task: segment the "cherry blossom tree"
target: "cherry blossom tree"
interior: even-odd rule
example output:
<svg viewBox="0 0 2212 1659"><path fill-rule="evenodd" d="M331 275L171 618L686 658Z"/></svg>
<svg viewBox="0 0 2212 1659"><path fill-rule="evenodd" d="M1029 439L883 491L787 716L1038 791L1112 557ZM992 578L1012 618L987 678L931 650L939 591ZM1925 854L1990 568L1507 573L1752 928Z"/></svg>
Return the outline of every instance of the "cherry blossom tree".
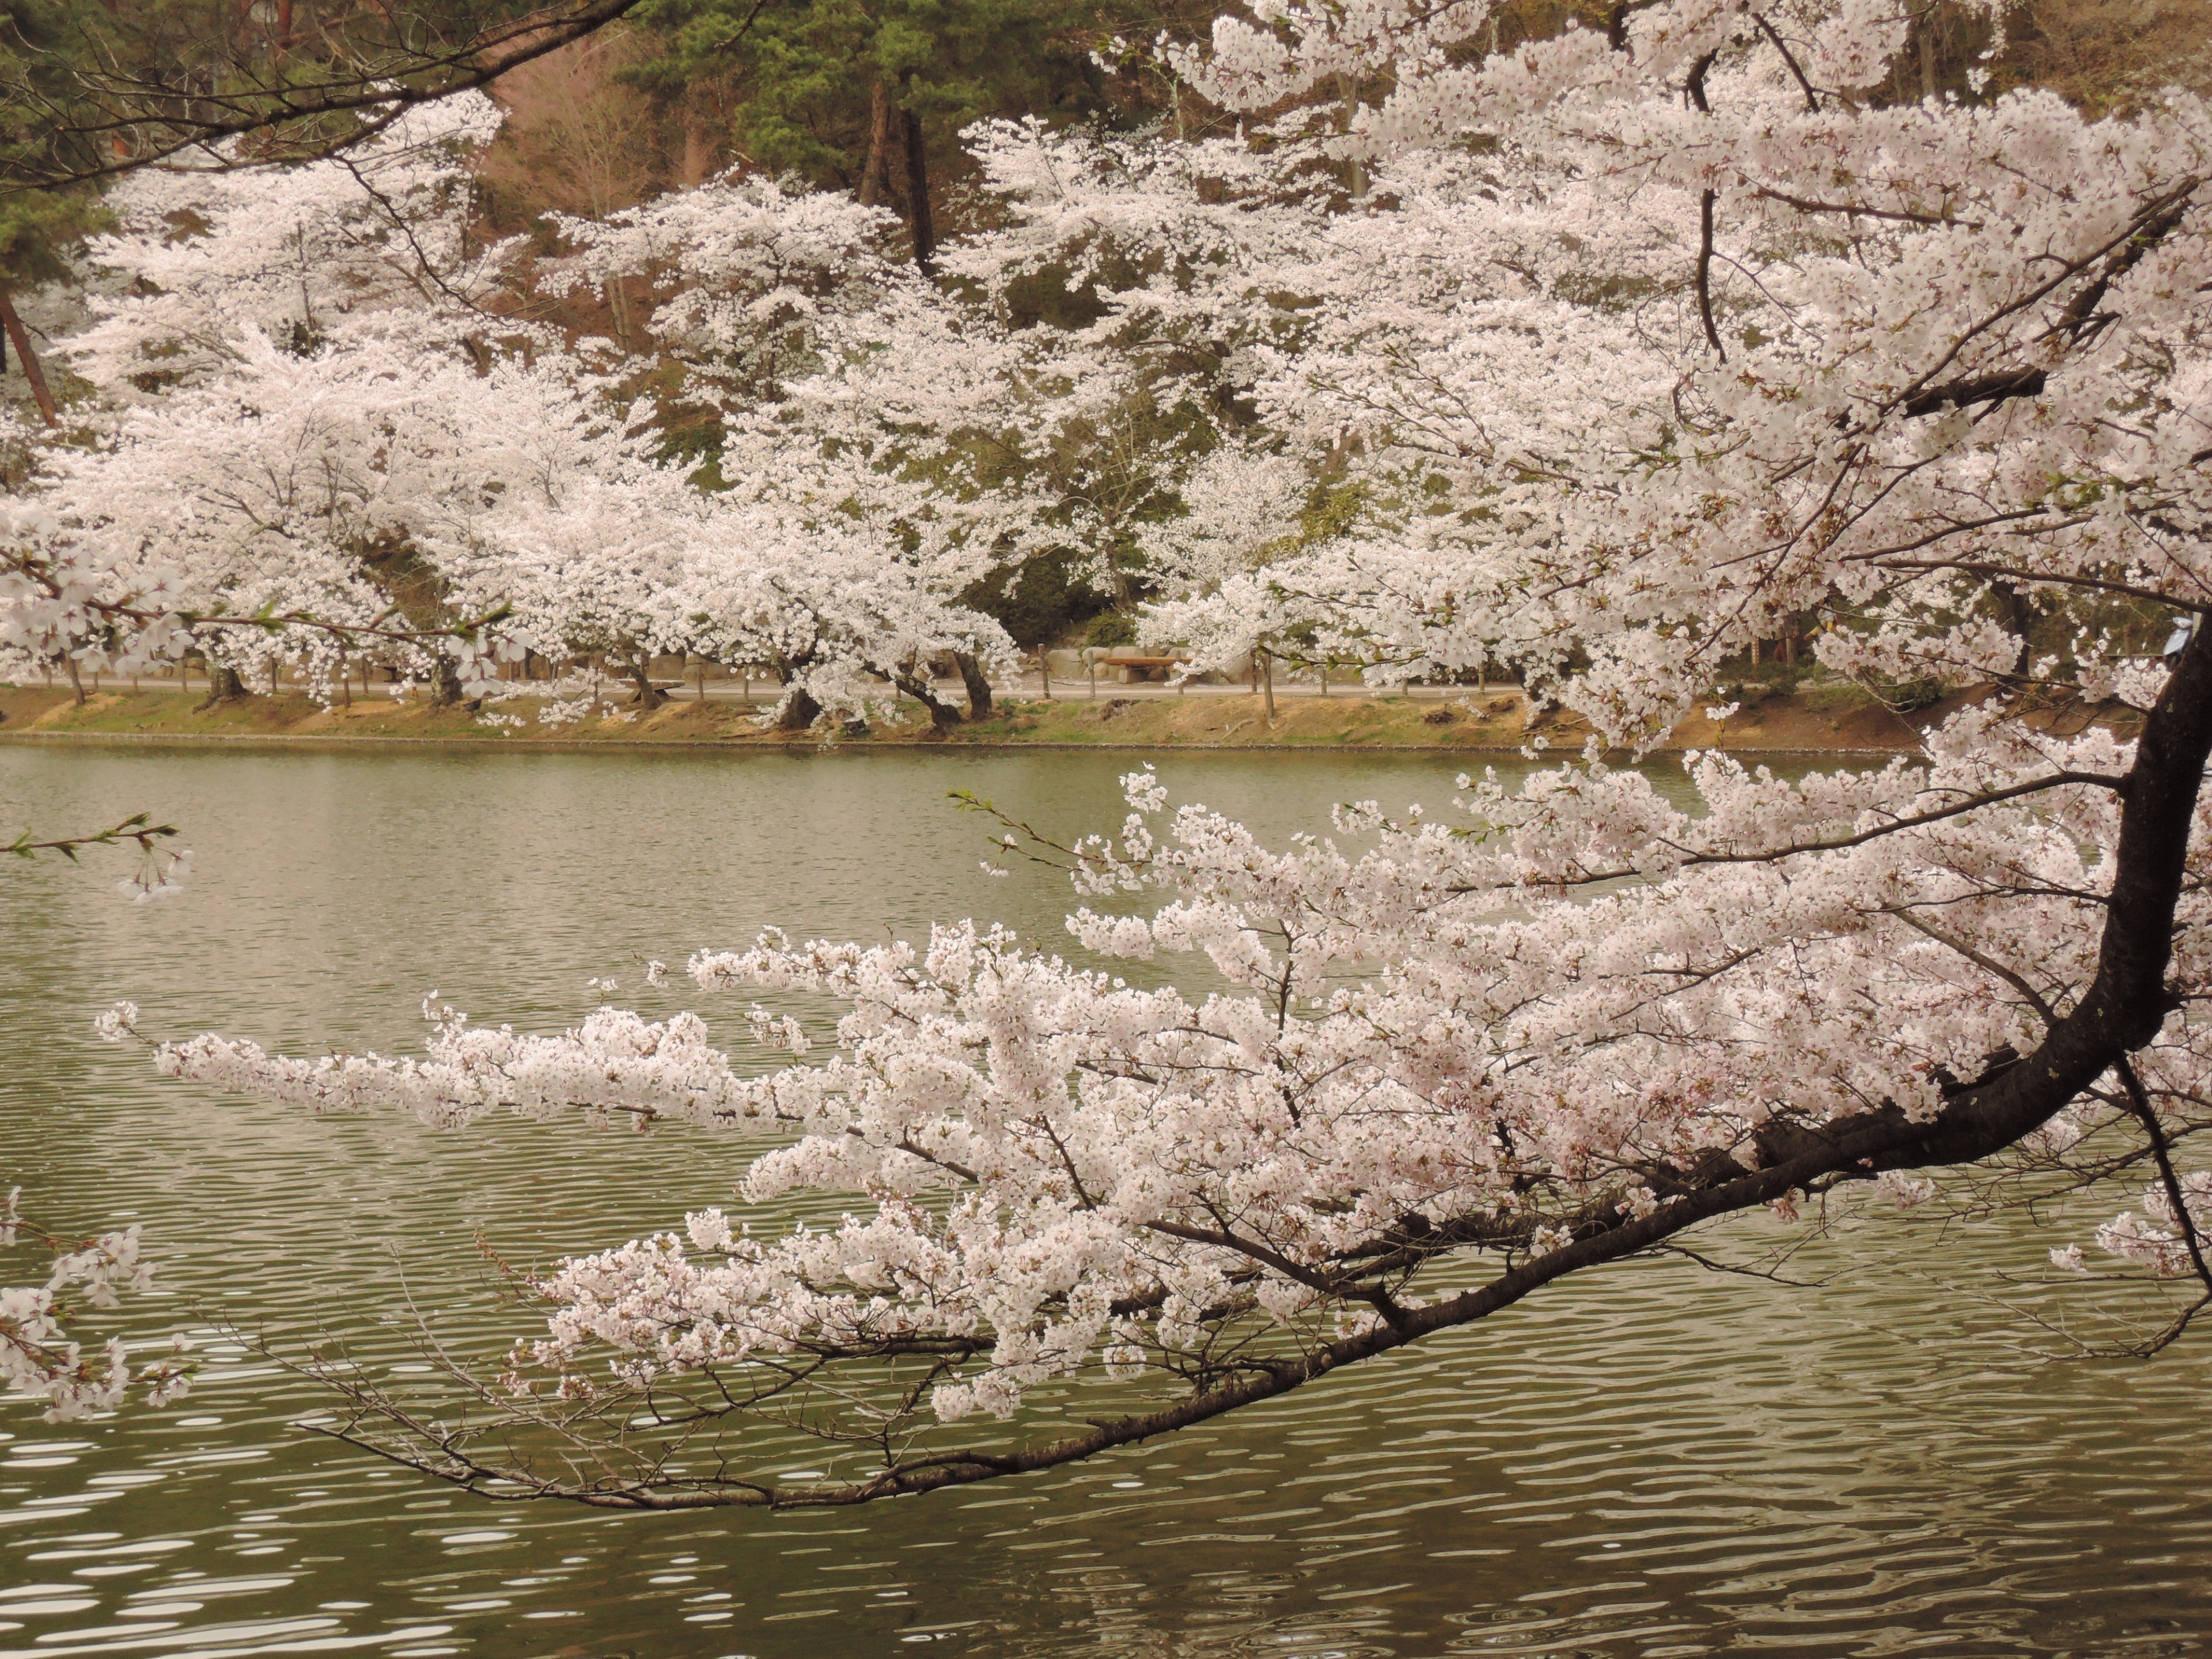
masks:
<svg viewBox="0 0 2212 1659"><path fill-rule="evenodd" d="M557 1036L482 1025L437 1006L425 1056L289 1059L213 1035L155 1047L164 1073L314 1106L401 1109L456 1127L489 1113L781 1131L726 1209L531 1277L549 1322L500 1376L425 1403L349 1381L354 1437L471 1489L632 1508L850 1504L1057 1466L1238 1409L1517 1304L1565 1276L1691 1243L1690 1229L1751 1211L1803 1226L1832 1206L1922 1204L1969 1186L2127 1207L2051 1253L2053 1268L2169 1287L2142 1351L2174 1340L2212 1300L2212 1186L2193 1144L2212 1119L2204 915L2212 860L2212 647L2200 628L2165 665L2090 627L2066 653L2034 654L2027 619L2109 599L2203 617L2212 491L2212 112L2181 93L2094 123L2043 93L1897 107L1871 97L1905 40L1905 15L1845 0L1656 0L1499 55L1473 51L1488 9L1352 2L1227 19L1176 64L1216 104L1279 112L1275 140L1359 169L1363 208L1339 212L1308 267L1310 332L1255 356L1254 396L1293 455L1328 449L1375 504L1362 522L1215 589L1297 604L1377 671L1506 659L1589 726L1587 754L1516 787L1466 778L1449 816L1342 810L1339 834L1277 850L1138 772L1120 836L1055 846L1008 823L1004 847L1065 862L1088 903L1068 921L1089 966L968 922L910 945L762 941L691 959L698 986L841 1003L834 1035L760 1008L755 1036L800 1062L763 1072L714 1046L704 1022L605 1008ZM1688 757L1696 811L1604 760L1605 745L1650 746L1705 697L1725 659L1807 612L1834 668L1995 687L1928 731L1920 756L1784 781L1711 754ZM1222 988L1206 995L1127 984L1114 961L1202 957ZM860 1200L838 1224L770 1232L758 1208L825 1190ZM830 1473L802 1486L773 1474L794 1434L823 1441ZM1304 105L1346 84L1389 88L1344 122ZM1249 550L1243 514L1212 508L1214 540Z"/></svg>
<svg viewBox="0 0 2212 1659"><path fill-rule="evenodd" d="M1295 313L1275 292L1310 263L1319 212L1310 182L1241 148L1054 133L1035 123L996 123L972 131L969 142L999 224L940 250L938 281L924 277L895 253L893 216L840 197L735 175L594 222L563 222L580 253L544 279L554 290L644 277L665 296L648 327L658 349L684 368L683 398L714 409L725 483L757 489L763 476L788 473L801 494L852 500L902 540L929 543L939 580L961 587L1054 554L1071 554L1096 587L1115 599L1188 583L1181 541L1158 526L1188 512L1181 486L1249 413L1234 407L1256 367L1253 345L1296 331Z"/></svg>
<svg viewBox="0 0 2212 1659"><path fill-rule="evenodd" d="M35 473L0 555L0 653L46 665L129 669L195 650L235 672L289 659L325 679L343 653L368 648L424 672L475 635L479 616L405 614L374 562L422 514L420 474L394 462L426 403L417 379L450 386L490 365L483 301L512 249L468 247L465 229L469 160L497 124L489 100L471 93L404 118L353 155L289 170L140 172L113 192L117 228L88 249L107 286L89 295L96 320L58 352L95 389L98 403L71 411L87 426L32 447Z"/></svg>
<svg viewBox="0 0 2212 1659"><path fill-rule="evenodd" d="M979 580L1036 550L1035 501L977 478L975 453L1009 423L1020 383L1018 356L988 313L951 297L888 251L896 217L850 199L734 174L597 221L563 223L580 252L544 280L552 289L643 276L665 295L647 326L655 348L684 371L681 397L713 410L717 456L697 479L711 490L694 613L703 629L690 648L768 667L786 684L777 718L799 727L824 713L855 714L908 696L942 728L958 716L933 690L933 663L948 656L958 665L975 715L989 713L989 673L1009 665L1013 647L1001 628L963 599Z"/></svg>
<svg viewBox="0 0 2212 1659"><path fill-rule="evenodd" d="M500 113L487 96L471 92L414 112L354 154L292 167L204 167L133 173L107 195L116 228L88 242L86 258L108 279L86 295L95 321L62 346L74 370L111 398L143 396L208 380L238 363L250 340L268 340L304 359L323 346L381 337L417 344L451 341L490 320L477 307L492 297L515 248L508 242L471 246L468 198L474 156L496 134Z"/></svg>
<svg viewBox="0 0 2212 1659"><path fill-rule="evenodd" d="M1835 665L1954 678L2021 670L2028 594L2110 592L2081 569L2189 532L2160 492L2189 482L2201 442L2194 294L2187 283L2144 311L2113 312L2115 284L2164 282L2192 255L2187 225L2203 135L2201 109L2179 95L2134 117L2089 125L2048 94L2018 93L1984 106L1862 107L1857 99L1905 24L1865 18L1838 36L1821 19L1720 9L1624 10L1610 34L1582 29L1474 64L1430 51L1456 11L1423 22L1405 56L1381 11L1293 18L1295 42L1224 21L1211 58L1183 59L1203 88L1223 98L1279 98L1334 76L1395 63L1395 90L1337 148L1369 157L1403 204L1386 231L1427 278L1401 284L1401 305L1355 295L1263 397L1362 443L1376 495L1401 501L1395 535L1349 538L1280 584L1362 617L1377 658L1419 658L1433 636L1445 663L1495 650L1549 679L1579 650L1601 660L1559 690L1612 736L1631 736L1684 705L1692 679L1799 612L1844 621L1826 647ZM2124 438L2104 423L2112 399L2167 413ZM2165 481L2125 507L2106 480L2147 465ZM2193 604L2193 584L2154 579L2139 591L2160 603ZM2075 198L2094 177L2104 216L2079 214ZM2051 270L2026 271L2020 247L2045 248ZM2043 157L2024 179L2010 158Z"/></svg>

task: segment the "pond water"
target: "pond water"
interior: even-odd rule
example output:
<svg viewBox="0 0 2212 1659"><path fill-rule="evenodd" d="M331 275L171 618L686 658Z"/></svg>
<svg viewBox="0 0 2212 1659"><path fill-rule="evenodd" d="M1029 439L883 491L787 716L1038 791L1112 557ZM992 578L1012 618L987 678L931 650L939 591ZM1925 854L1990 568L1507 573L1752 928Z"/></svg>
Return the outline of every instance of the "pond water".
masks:
<svg viewBox="0 0 2212 1659"><path fill-rule="evenodd" d="M979 1656L1352 1656L2197 1652L2212 1639L2212 1367L2201 1339L2150 1364L2069 1358L2024 1285L2047 1239L1934 1221L1845 1229L1813 1265L1843 1276L1817 1291L1647 1261L1557 1287L1506 1315L1224 1421L1056 1473L843 1512L632 1516L471 1498L290 1425L331 1406L312 1386L217 1339L195 1393L177 1408L57 1428L20 1403L0 1406L0 1655L298 1653L783 1659L923 1651ZM418 998L433 986L477 1017L556 1027L589 1006L592 975L642 991L640 960L747 942L761 925L866 939L980 914L1060 949L1066 888L1032 866L994 882L979 869L984 826L944 799L968 787L1058 833L1113 826L1125 757L1090 754L694 756L207 752L0 747L0 828L82 829L145 807L185 826L198 859L186 894L158 907L118 901L122 854L0 872L0 1165L46 1220L76 1230L144 1220L167 1292L132 1320L142 1329L237 1322L276 1346L338 1337L374 1376L417 1364L405 1310L432 1310L464 1350L494 1352L528 1322L489 1294L476 1238L526 1262L629 1238L728 1197L745 1154L728 1138L494 1123L451 1135L390 1118L315 1118L158 1080L141 1056L93 1040L91 1015L125 995L164 1034L222 1028L293 1050L415 1045ZM1166 763L1170 787L1283 834L1325 825L1332 800L1445 801L1449 761L1209 755ZM701 1006L732 1038L739 1006Z"/></svg>

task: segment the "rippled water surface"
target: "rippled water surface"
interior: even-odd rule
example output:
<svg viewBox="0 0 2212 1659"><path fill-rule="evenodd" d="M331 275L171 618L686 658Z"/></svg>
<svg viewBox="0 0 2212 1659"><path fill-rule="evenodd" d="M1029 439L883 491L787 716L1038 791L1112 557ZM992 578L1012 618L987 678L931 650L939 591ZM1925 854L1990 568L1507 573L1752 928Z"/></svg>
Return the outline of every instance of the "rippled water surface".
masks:
<svg viewBox="0 0 2212 1659"><path fill-rule="evenodd" d="M1656 1261L1557 1288L1501 1318L1216 1425L1056 1474L839 1513L621 1516L463 1497L289 1425L330 1402L237 1347L215 1346L196 1392L177 1409L53 1428L19 1404L0 1407L0 1655L330 1653L782 1658L915 1651L1000 1656L2195 1653L2212 1637L2212 1436L2203 1340L2148 1365L2051 1358L2064 1309L1994 1271L2032 1268L2042 1244L2020 1232L1927 1224L1847 1231L1812 1267L1844 1276L1815 1291ZM127 994L165 1034L218 1027L297 1049L413 1044L419 995L433 987L478 1017L553 1026L583 1012L594 974L639 988L639 959L746 942L760 925L871 939L969 914L999 915L1057 948L1065 890L1033 868L994 882L978 869L982 826L944 800L963 787L1064 833L1117 822L1116 757L1078 754L685 757L119 751L0 748L0 828L81 829L145 806L187 826L198 867L181 900L134 908L106 886L127 860L0 871L0 1166L58 1225L147 1222L170 1291L142 1325L238 1321L277 1345L339 1336L374 1376L418 1363L404 1322L410 1298L479 1353L521 1332L488 1294L476 1237L523 1261L628 1237L728 1197L745 1152L730 1139L495 1124L451 1136L391 1119L313 1119L158 1081L141 1057L92 1041L89 1016ZM1220 756L1174 759L1170 786L1283 834L1325 825L1332 800L1443 801L1449 767L1429 762Z"/></svg>

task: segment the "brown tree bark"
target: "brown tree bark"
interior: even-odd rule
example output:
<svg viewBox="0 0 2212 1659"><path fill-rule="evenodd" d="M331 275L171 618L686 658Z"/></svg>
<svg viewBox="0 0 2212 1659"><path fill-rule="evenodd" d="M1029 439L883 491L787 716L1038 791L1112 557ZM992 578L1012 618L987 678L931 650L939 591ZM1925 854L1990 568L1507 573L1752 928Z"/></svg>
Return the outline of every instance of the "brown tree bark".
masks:
<svg viewBox="0 0 2212 1659"><path fill-rule="evenodd" d="M775 727L779 732L794 732L810 730L823 712L819 702L802 688L792 687L796 673L793 665L778 659L773 665L777 680L788 690Z"/></svg>
<svg viewBox="0 0 2212 1659"><path fill-rule="evenodd" d="M891 136L892 105L889 86L879 79L872 88L871 130L867 151L857 197L861 206L872 207L881 204L888 188L888 157Z"/></svg>
<svg viewBox="0 0 2212 1659"><path fill-rule="evenodd" d="M6 337L14 345L18 359L46 424L50 427L58 425L58 409L38 358L9 294L0 289L0 327L4 327Z"/></svg>
<svg viewBox="0 0 2212 1659"><path fill-rule="evenodd" d="M431 707L442 708L457 706L461 701L462 685L457 665L453 658L441 653L436 659L431 683Z"/></svg>
<svg viewBox="0 0 2212 1659"><path fill-rule="evenodd" d="M653 685L649 676L647 659L632 655L624 664L625 671L637 690L632 703L642 711L650 711L662 706L667 700L666 696Z"/></svg>
<svg viewBox="0 0 2212 1659"><path fill-rule="evenodd" d="M221 702L244 699L250 695L240 676L234 668L210 659L207 665L209 683L208 694L194 712L203 711Z"/></svg>
<svg viewBox="0 0 2212 1659"><path fill-rule="evenodd" d="M901 693L920 702L930 716L935 735L941 737L950 734L957 726L961 718L958 708L937 698L928 677L927 667L900 670L889 678Z"/></svg>
<svg viewBox="0 0 2212 1659"><path fill-rule="evenodd" d="M778 719L775 730L788 732L809 731L823 713L821 704L801 688L790 694Z"/></svg>
<svg viewBox="0 0 2212 1659"><path fill-rule="evenodd" d="M2031 665L2033 653L2028 635L2033 616L2027 597L2018 586L2002 580L1991 581L1990 592L2003 625L2019 639L2020 646L2008 677L2015 680L2025 678Z"/></svg>
<svg viewBox="0 0 2212 1659"><path fill-rule="evenodd" d="M993 711L993 695L989 682L977 658L968 653L955 653L954 661L969 697L969 707L968 718L972 723L990 720Z"/></svg>

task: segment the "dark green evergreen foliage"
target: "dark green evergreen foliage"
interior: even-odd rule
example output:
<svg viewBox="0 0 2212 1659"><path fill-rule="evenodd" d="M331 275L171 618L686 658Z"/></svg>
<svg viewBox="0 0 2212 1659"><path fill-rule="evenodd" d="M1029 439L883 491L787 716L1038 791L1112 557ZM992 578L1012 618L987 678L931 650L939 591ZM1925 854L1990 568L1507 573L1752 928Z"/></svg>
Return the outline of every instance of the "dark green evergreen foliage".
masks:
<svg viewBox="0 0 2212 1659"><path fill-rule="evenodd" d="M721 412L709 404L682 402L667 405L662 414L659 459L690 465L690 480L696 488L712 492L727 489L735 481L724 471L723 419Z"/></svg>
<svg viewBox="0 0 2212 1659"><path fill-rule="evenodd" d="M1104 601L1084 575L1082 557L1073 550L1058 550L999 572L963 593L960 602L997 620L1018 646L1030 649L1052 645L1098 612Z"/></svg>
<svg viewBox="0 0 2212 1659"><path fill-rule="evenodd" d="M68 273L67 255L83 236L104 227L108 218L97 196L88 187L0 196L0 282L17 292L64 279Z"/></svg>
<svg viewBox="0 0 2212 1659"><path fill-rule="evenodd" d="M1009 325L1018 330L1043 325L1070 331L1088 327L1105 317L1110 307L1097 279L1071 288L1066 265L1050 265L1018 276L1004 285L1000 301Z"/></svg>
<svg viewBox="0 0 2212 1659"><path fill-rule="evenodd" d="M986 114L1047 107L1084 80L1078 54L1053 52L1049 38L1063 9L1043 0L895 0L888 5L833 0L755 6L752 0L648 0L639 18L658 35L660 49L640 76L660 89L681 93L704 77L726 81L738 97L731 136L743 155L763 167L797 172L819 185L859 189L871 139L873 87L891 88L894 106L920 114L933 144L950 147L959 128Z"/></svg>

